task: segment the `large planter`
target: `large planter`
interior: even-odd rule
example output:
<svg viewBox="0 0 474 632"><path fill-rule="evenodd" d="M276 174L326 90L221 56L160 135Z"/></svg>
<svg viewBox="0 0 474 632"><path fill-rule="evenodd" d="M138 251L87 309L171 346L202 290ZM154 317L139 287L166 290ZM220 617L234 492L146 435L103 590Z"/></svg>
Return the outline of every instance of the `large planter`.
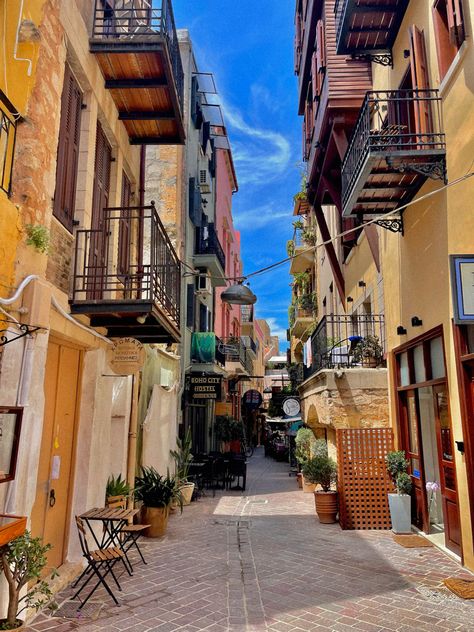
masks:
<svg viewBox="0 0 474 632"><path fill-rule="evenodd" d="M388 498L393 532L397 534L407 534L411 533L411 496L407 494L388 493Z"/></svg>
<svg viewBox="0 0 474 632"><path fill-rule="evenodd" d="M320 523L327 524L332 524L337 522L338 504L338 493L334 491L325 492L323 491L314 491L316 513L317 513Z"/></svg>
<svg viewBox="0 0 474 632"><path fill-rule="evenodd" d="M191 501L193 493L195 487L195 483L191 482L190 482L182 484L179 489L180 489L184 506L187 506L191 504Z"/></svg>
<svg viewBox="0 0 474 632"><path fill-rule="evenodd" d="M6 624L7 620L8 619L2 618L4 619L0 619L0 628L1 630L8 629L18 631L26 630L26 625L24 621L18 619L15 621L19 624L16 627L12 628L6 628L2 627Z"/></svg>
<svg viewBox="0 0 474 632"><path fill-rule="evenodd" d="M309 481L303 476L302 478L303 482L303 492L306 493L311 493L315 492L316 488L316 484Z"/></svg>
<svg viewBox="0 0 474 632"><path fill-rule="evenodd" d="M166 532L169 514L169 507L144 507L142 510L142 524L149 524L150 526L143 532L146 537L155 538L163 537Z"/></svg>

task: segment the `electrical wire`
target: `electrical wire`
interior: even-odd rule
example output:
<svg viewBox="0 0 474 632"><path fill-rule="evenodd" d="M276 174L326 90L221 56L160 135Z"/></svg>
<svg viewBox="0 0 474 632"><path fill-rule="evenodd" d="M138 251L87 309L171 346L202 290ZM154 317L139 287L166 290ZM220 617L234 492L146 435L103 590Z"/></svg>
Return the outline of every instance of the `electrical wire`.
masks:
<svg viewBox="0 0 474 632"><path fill-rule="evenodd" d="M237 277L226 277L209 275L209 278L221 280L242 282L256 276L267 272L308 253L316 250L347 235L359 230L364 227L376 223L382 219L391 217L403 210L435 195L440 192L464 181L474 176L474 172L468 172L464 175L443 186L397 208L386 213L379 215L375 218L367 221L358 226L339 233L327 240L310 247L294 255L289 256L248 274ZM203 273L195 270L193 275L199 275ZM181 261L186 267L190 268L190 266Z"/></svg>

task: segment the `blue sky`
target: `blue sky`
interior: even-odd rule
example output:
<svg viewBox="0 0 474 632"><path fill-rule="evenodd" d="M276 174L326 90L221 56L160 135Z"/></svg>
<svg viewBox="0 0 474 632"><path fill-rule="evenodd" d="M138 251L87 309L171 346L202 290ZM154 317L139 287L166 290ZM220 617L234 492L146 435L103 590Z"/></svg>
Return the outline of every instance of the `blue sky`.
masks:
<svg viewBox="0 0 474 632"><path fill-rule="evenodd" d="M233 198L233 212L235 225L241 232L244 273L250 273L286 256L286 241L292 237L292 197L300 188L301 136L301 120L297 115L296 79L293 72L293 28L294 0L172 0L177 28L188 28L199 68L202 72L213 72L224 109L224 114L232 146L240 190ZM279 334L281 350L286 349L287 310L290 299L289 264L250 280L252 289L258 296L257 317L268 319L274 334Z"/></svg>

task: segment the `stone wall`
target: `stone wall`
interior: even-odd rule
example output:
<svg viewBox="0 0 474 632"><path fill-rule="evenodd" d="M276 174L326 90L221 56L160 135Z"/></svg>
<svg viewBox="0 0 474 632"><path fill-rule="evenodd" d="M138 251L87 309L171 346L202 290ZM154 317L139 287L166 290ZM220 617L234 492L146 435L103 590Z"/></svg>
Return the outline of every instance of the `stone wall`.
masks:
<svg viewBox="0 0 474 632"><path fill-rule="evenodd" d="M67 294L69 294L72 277L72 265L74 250L74 237L58 222L53 218L50 231L50 246L46 274L46 279Z"/></svg>

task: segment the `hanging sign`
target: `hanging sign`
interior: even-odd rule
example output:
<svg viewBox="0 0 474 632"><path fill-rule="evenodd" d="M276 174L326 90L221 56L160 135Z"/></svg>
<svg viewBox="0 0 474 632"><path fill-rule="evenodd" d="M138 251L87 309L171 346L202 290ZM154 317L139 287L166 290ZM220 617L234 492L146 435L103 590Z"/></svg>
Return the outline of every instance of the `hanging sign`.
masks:
<svg viewBox="0 0 474 632"><path fill-rule="evenodd" d="M457 324L474 324L474 255L450 255L451 281L453 297L454 321Z"/></svg>
<svg viewBox="0 0 474 632"><path fill-rule="evenodd" d="M131 375L137 373L143 367L145 360L145 348L139 341L133 338L128 337L115 340L113 345L108 351L108 358L109 364L114 373L118 375Z"/></svg>
<svg viewBox="0 0 474 632"><path fill-rule="evenodd" d="M260 392L254 389L249 389L251 390L246 391L242 397L242 402L243 406L249 410L255 410L261 406L263 400L262 396Z"/></svg>
<svg viewBox="0 0 474 632"><path fill-rule="evenodd" d="M189 377L189 397L193 400L220 400L222 391L222 376L216 375L195 375L191 374Z"/></svg>
<svg viewBox="0 0 474 632"><path fill-rule="evenodd" d="M301 406L299 400L296 398L292 397L284 400L282 405L283 411L286 417L295 417L300 414L301 410Z"/></svg>

